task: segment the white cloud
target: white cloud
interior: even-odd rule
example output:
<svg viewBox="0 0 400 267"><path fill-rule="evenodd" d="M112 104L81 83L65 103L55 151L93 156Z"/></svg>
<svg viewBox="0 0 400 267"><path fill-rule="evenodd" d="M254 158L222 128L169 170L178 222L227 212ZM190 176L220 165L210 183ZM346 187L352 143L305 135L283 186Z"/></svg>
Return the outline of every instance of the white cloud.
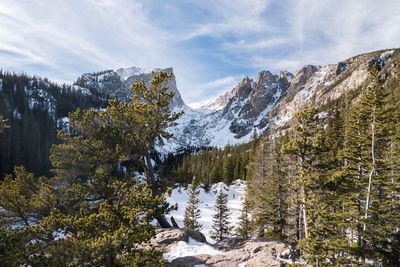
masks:
<svg viewBox="0 0 400 267"><path fill-rule="evenodd" d="M246 35L250 32L262 33L271 29L268 25L264 23L262 16L270 1L268 0L255 0L251 1L245 0L226 0L218 1L208 0L204 1L198 2L199 8L205 8L209 13L213 15L209 22L196 25L190 31L182 40L185 40L201 36L208 36L221 37L225 35L235 35L237 36Z"/></svg>
<svg viewBox="0 0 400 267"><path fill-rule="evenodd" d="M227 88L225 87L230 86L234 83L237 83L237 78L236 78L233 76L229 76L225 77L215 80L199 85L196 89L203 90L216 89L223 88Z"/></svg>
<svg viewBox="0 0 400 267"><path fill-rule="evenodd" d="M206 82L195 87L194 90L191 90L190 99L200 99L200 101L190 102L189 105L192 106L198 106L202 104L206 103L220 95L220 94L230 90L239 82L242 77L234 76L226 76L218 79Z"/></svg>
<svg viewBox="0 0 400 267"><path fill-rule="evenodd" d="M165 1L95 0L0 0L0 68L26 72L45 76L58 81L73 80L83 72L131 66L146 67L173 67L182 96L188 102L197 102L205 100L233 87L245 74L254 75L261 70L268 69L276 72L280 69L295 70L305 64L319 64L334 63L356 54L384 48L398 47L400 43L400 1L382 0L378 1L372 0L355 1L349 0L294 0L276 1L264 0L178 1L171 3Z"/></svg>

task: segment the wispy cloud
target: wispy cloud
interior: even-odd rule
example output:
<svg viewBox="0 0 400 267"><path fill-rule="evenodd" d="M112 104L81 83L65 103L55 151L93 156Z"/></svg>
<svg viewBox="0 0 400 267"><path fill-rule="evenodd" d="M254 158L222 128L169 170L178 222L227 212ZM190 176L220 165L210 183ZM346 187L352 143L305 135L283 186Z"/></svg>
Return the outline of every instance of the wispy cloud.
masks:
<svg viewBox="0 0 400 267"><path fill-rule="evenodd" d="M253 76L262 69L268 69L276 72L280 69L295 70L305 64L320 64L333 63L358 53L400 46L400 2L388 0L368 0L360 1L338 0L286 0L280 1L258 0L206 0L202 1L188 0L167 1L123 0L0 0L0 67L8 69L42 75L58 81L73 81L83 72L131 66L146 67L174 67L179 88L186 102L199 102L229 89L245 75Z"/></svg>
<svg viewBox="0 0 400 267"><path fill-rule="evenodd" d="M198 105L206 102L217 97L219 95L231 89L239 82L242 77L236 76L227 76L221 78L203 83L198 85L193 89L189 95L191 99L196 99L201 101L190 102L189 105Z"/></svg>

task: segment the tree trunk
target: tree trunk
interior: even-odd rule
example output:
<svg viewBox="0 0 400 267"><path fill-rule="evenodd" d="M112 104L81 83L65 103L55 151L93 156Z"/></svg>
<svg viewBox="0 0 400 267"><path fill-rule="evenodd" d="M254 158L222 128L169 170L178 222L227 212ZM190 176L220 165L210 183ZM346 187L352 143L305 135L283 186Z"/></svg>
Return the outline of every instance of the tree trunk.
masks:
<svg viewBox="0 0 400 267"><path fill-rule="evenodd" d="M145 157L145 162L144 167L146 178L147 184L151 186L152 188L152 192L153 196L158 194L158 191L156 187L155 189L155 176L154 171L149 153L147 153ZM166 219L164 214L157 214L156 213L155 218L159 224L162 228L173 228L171 224Z"/></svg>
<svg viewBox="0 0 400 267"><path fill-rule="evenodd" d="M145 164L144 169L146 177L147 183L147 184L152 185L153 185L155 181L155 177L154 170L152 165L151 158L149 153L147 153L145 157Z"/></svg>
<svg viewBox="0 0 400 267"><path fill-rule="evenodd" d="M301 188L302 201L301 208L301 209L303 217L304 229L305 238L309 237L308 236L308 230L307 217L306 204L305 206L306 201L305 190L303 185Z"/></svg>
<svg viewBox="0 0 400 267"><path fill-rule="evenodd" d="M173 228L169 222L167 220L164 214L157 214L156 213L155 218L159 224L161 226L159 227L166 228Z"/></svg>
<svg viewBox="0 0 400 267"><path fill-rule="evenodd" d="M371 135L372 133L371 142L371 149L372 167L369 175L367 193L365 211L364 217L367 221L369 208L372 183L372 177L375 171L375 127L376 121L375 108L374 106L372 117L373 115L371 126ZM366 222L364 222L363 230L365 231L366 229Z"/></svg>

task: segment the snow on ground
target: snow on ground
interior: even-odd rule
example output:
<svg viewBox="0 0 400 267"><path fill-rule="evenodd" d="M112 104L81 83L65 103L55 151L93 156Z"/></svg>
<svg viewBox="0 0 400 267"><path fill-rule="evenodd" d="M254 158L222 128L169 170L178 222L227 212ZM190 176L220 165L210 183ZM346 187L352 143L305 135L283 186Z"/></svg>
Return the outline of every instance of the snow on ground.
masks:
<svg viewBox="0 0 400 267"><path fill-rule="evenodd" d="M178 258L182 257L198 255L203 254L212 255L210 256L222 254L225 252L220 251L209 245L204 243L199 242L191 238L189 238L189 242L187 243L183 241L180 241L172 246L170 252L166 253L163 255L166 260L170 262L175 259Z"/></svg>
<svg viewBox="0 0 400 267"><path fill-rule="evenodd" d="M202 188L200 188L200 193L199 198L201 202L199 206L200 212L200 217L199 221L203 226L201 231L210 243L215 243L215 241L209 237L212 225L212 216L214 213L214 207L216 198L219 192L222 191L228 195L228 207L231 213L230 219L231 225L235 228L237 227L243 203L246 186L245 182L241 180L236 180L229 186L221 182L213 185L208 193ZM168 217L173 216L180 227L183 227L184 214L188 197L185 187L181 186L173 189L171 196L166 199L171 205L178 204L178 208L176 211L172 211Z"/></svg>

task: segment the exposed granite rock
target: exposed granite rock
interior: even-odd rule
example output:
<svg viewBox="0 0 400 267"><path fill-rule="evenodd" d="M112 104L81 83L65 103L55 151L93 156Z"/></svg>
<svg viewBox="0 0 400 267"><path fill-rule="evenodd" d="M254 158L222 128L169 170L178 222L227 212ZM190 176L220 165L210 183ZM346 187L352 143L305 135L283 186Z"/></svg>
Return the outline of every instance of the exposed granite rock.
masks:
<svg viewBox="0 0 400 267"><path fill-rule="evenodd" d="M216 249L221 251L221 255L212 255L202 254L177 258L171 261L168 266L175 267L189 267L202 264L206 266L224 267L235 266L283 266L284 263L290 263L294 256L294 250L288 245L282 242L265 239L245 240L241 238L232 238L220 242L212 246ZM148 249L153 248L161 250L165 253L170 252L174 245L181 241L188 242L190 238L202 243L208 244L203 234L199 232L183 228L184 229L157 229L156 236L147 243L140 246L140 249Z"/></svg>
<svg viewBox="0 0 400 267"><path fill-rule="evenodd" d="M203 264L204 266L222 267L226 267L249 266L253 267L276 266L284 266L284 264L290 262L294 254L292 248L288 245L280 242L263 239L243 241L239 239L235 239L231 245L236 244L230 248L226 241L222 246L228 248L224 254L211 256L209 255L200 255L178 258L172 261L169 266L178 267L185 267Z"/></svg>
<svg viewBox="0 0 400 267"><path fill-rule="evenodd" d="M207 242L205 236L200 232L184 228L175 229L177 228L172 228L170 229L156 229L156 235L149 242L140 246L140 247L145 249L148 248L154 248L159 249L165 252L169 250L170 246L180 241L188 242L190 237L191 238L199 242L205 243Z"/></svg>

